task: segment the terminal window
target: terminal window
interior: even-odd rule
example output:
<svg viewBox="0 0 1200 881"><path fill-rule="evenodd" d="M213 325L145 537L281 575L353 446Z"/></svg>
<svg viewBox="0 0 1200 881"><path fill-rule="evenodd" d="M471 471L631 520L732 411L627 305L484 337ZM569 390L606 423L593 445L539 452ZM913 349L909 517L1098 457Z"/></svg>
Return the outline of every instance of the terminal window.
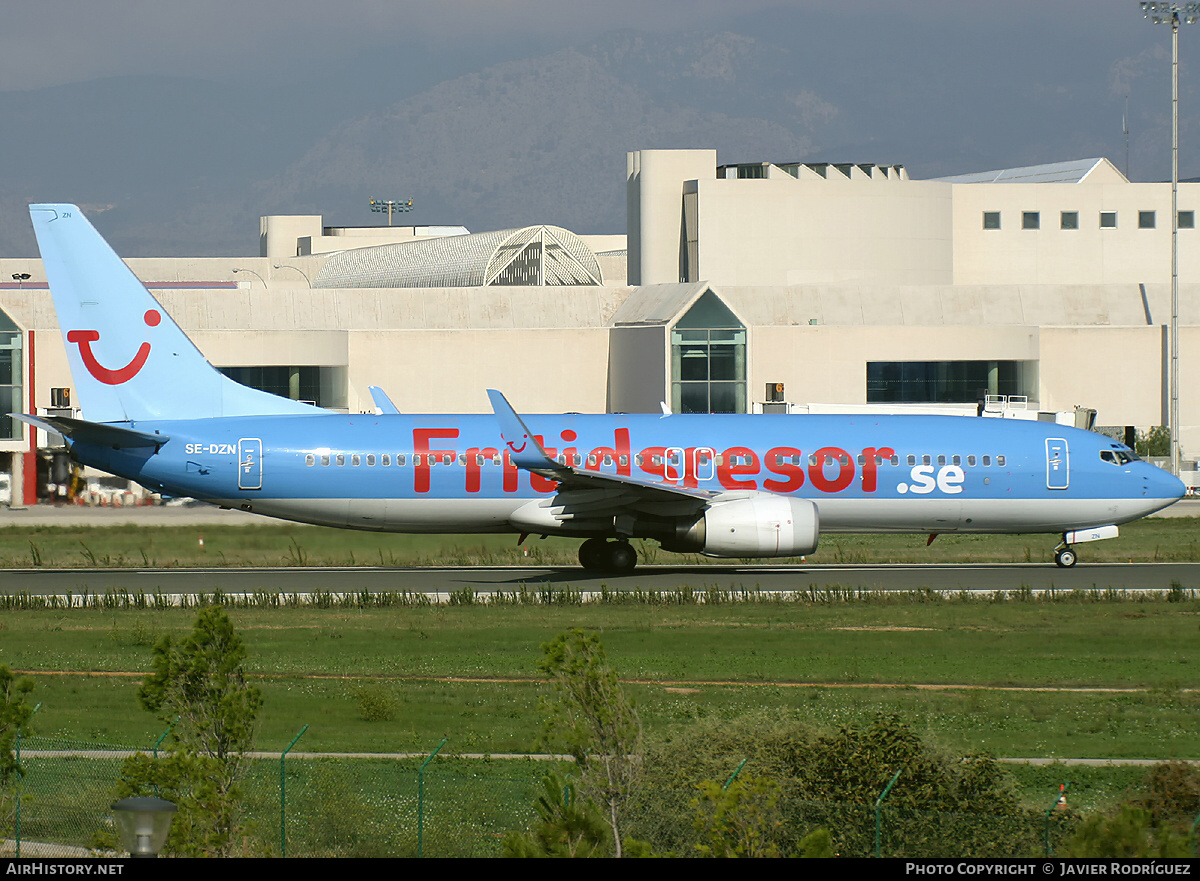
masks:
<svg viewBox="0 0 1200 881"><path fill-rule="evenodd" d="M310 366L231 366L218 368L221 373L243 385L294 400L309 402L325 408L345 408L344 377L345 368Z"/></svg>
<svg viewBox="0 0 1200 881"><path fill-rule="evenodd" d="M1023 212L1022 217L1022 228L1026 230L1035 230L1040 229L1040 212Z"/></svg>
<svg viewBox="0 0 1200 881"><path fill-rule="evenodd" d="M1152 229L1156 228L1156 222L1155 211L1138 211L1138 229Z"/></svg>
<svg viewBox="0 0 1200 881"><path fill-rule="evenodd" d="M1001 228L1000 219L1000 212L983 212L983 229L988 230Z"/></svg>
<svg viewBox="0 0 1200 881"><path fill-rule="evenodd" d="M1077 230L1079 227L1079 216L1077 211L1061 211L1060 228L1064 230Z"/></svg>
<svg viewBox="0 0 1200 881"><path fill-rule="evenodd" d="M1180 229L1191 229L1195 228L1195 211L1179 211L1177 227Z"/></svg>
<svg viewBox="0 0 1200 881"><path fill-rule="evenodd" d="M5 414L13 412L25 412L22 392L23 388L22 371L23 334L4 312L0 310L0 439L18 439L22 437L21 423Z"/></svg>
<svg viewBox="0 0 1200 881"><path fill-rule="evenodd" d="M1100 229L1113 229L1117 228L1117 212L1113 211L1102 211L1100 214Z"/></svg>
<svg viewBox="0 0 1200 881"><path fill-rule="evenodd" d="M739 320L711 291L706 291L671 330L671 406L674 413L746 413L746 330Z"/></svg>
<svg viewBox="0 0 1200 881"><path fill-rule="evenodd" d="M1034 395L1036 391L1036 362L975 360L930 362L905 361L901 362L867 362L867 403L938 403L951 404L976 403L985 395Z"/></svg>

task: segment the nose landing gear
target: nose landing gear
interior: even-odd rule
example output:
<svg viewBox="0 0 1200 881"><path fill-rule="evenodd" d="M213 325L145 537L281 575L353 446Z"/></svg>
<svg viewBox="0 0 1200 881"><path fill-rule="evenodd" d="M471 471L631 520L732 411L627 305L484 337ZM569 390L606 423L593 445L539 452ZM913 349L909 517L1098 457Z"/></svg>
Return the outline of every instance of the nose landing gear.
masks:
<svg viewBox="0 0 1200 881"><path fill-rule="evenodd" d="M579 559L582 566L586 569L617 574L626 574L633 571L637 564L637 553L628 542L623 540L607 541L597 537L584 541L579 550Z"/></svg>
<svg viewBox="0 0 1200 881"><path fill-rule="evenodd" d="M1061 568L1071 568L1077 563L1077 555L1073 548L1068 544L1064 535L1063 540L1055 549L1055 553L1054 557L1056 565Z"/></svg>

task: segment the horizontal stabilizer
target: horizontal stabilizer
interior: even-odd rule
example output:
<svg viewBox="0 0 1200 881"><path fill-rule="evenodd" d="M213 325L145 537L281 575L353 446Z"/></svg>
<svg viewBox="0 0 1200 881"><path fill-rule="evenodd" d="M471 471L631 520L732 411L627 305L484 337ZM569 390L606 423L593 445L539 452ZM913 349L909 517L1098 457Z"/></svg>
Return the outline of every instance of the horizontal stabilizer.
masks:
<svg viewBox="0 0 1200 881"><path fill-rule="evenodd" d="M95 423L67 417L39 417L14 413L9 415L28 424L43 430L59 434L75 442L121 449L147 448L152 446L156 450L170 439L168 435L145 433L113 424Z"/></svg>

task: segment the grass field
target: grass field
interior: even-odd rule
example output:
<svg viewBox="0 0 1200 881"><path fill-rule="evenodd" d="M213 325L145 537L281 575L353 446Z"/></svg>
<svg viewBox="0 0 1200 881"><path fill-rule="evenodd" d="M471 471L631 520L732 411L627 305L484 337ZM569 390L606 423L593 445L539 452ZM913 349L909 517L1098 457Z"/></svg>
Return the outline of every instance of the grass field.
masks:
<svg viewBox="0 0 1200 881"><path fill-rule="evenodd" d="M379 609L235 609L230 612L249 649L248 667L265 693L260 747L279 750L306 724L310 726L299 749L328 751L429 751L446 734L457 752L525 752L534 748L540 720L539 646L564 628L583 626L600 632L612 663L633 690L648 731L712 715L731 716L763 707L830 727L867 719L880 710L893 710L941 743L960 751L987 750L996 755L1115 758L1200 758L1200 695L1194 689L1200 601L1125 601L1061 597L1059 601L867 600L833 603L753 602L716 606L597 605L579 606L434 606ZM136 692L158 634L190 630L193 613L186 610L9 611L0 622L0 661L36 677L39 734L118 744L149 745L161 732L159 723L137 706Z"/></svg>
<svg viewBox="0 0 1200 881"><path fill-rule="evenodd" d="M559 538L531 539L518 548L515 536L418 536L362 532L265 521L261 526L145 527L130 526L72 528L11 526L0 528L0 568L252 566L464 564L577 564L578 540ZM1056 537L1044 535L991 536L943 535L927 548L925 535L825 535L810 561L818 563L935 562L1052 562ZM1083 559L1100 562L1200 561L1200 527L1194 518L1145 519L1122 527L1120 538L1083 545ZM637 543L645 563L676 563L709 559L661 552L653 542Z"/></svg>
<svg viewBox="0 0 1200 881"><path fill-rule="evenodd" d="M826 594L806 601L763 600L713 605L671 603L651 595L596 604L424 605L414 601L385 608L231 608L231 614L249 649L248 668L265 694L258 747L279 751L307 724L297 751L430 751L447 735L445 755L533 751L542 720L538 702L549 693L535 673L542 643L571 626L599 631L612 663L635 695L648 734L706 717L726 718L761 709L826 728L867 721L880 711L895 711L929 739L957 752L986 751L1002 757L1200 759L1200 692L1195 691L1200 602L1190 590L1167 597L1137 598L1101 593L939 599L929 595ZM576 542L552 539L516 548L511 537L424 537L381 535L289 525L188 528L0 528L0 566L405 565L416 563L575 563ZM35 676L37 735L148 749L163 726L138 706L136 691L158 636L189 631L194 610L113 608L23 610L14 606L0 616L0 662ZM942 537L930 547L914 536L829 537L810 561L1047 561L1052 540L1044 536ZM1084 809L1109 803L1144 776L1142 768L1013 767L1029 804L1051 803L1060 783L1072 781L1072 804ZM1117 540L1087 546L1089 560L1192 560L1200 557L1195 520L1167 519L1132 523ZM682 559L650 553L647 562Z"/></svg>

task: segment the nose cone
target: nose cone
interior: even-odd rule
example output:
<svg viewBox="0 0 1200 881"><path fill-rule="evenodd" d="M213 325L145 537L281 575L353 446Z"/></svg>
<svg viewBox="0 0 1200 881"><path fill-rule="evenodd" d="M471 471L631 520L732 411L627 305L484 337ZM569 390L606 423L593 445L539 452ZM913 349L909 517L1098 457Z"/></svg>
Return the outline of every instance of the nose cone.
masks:
<svg viewBox="0 0 1200 881"><path fill-rule="evenodd" d="M1163 469L1147 463L1143 472L1144 490L1144 496L1148 503L1156 503L1147 513L1159 510L1168 506L1183 497L1186 492L1186 487L1181 480Z"/></svg>

